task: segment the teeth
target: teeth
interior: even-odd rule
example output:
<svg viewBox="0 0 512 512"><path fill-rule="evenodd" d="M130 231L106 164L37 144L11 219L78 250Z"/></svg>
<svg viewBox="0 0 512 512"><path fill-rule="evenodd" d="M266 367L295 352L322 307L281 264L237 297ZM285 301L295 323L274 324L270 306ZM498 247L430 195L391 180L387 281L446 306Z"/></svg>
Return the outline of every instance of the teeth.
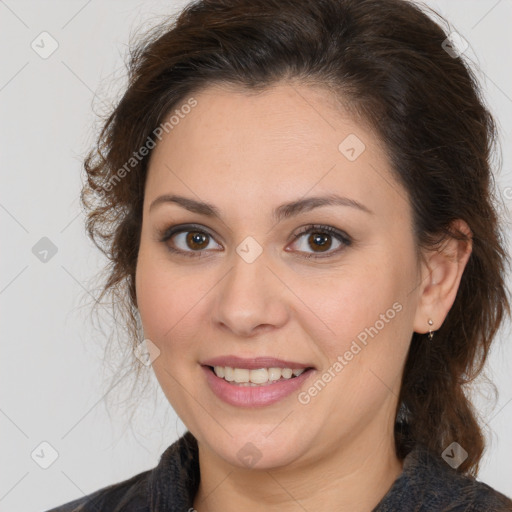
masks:
<svg viewBox="0 0 512 512"><path fill-rule="evenodd" d="M215 366L214 371L217 376L224 379L229 382L233 382L241 384L264 384L282 379L287 379L301 375L305 370L304 368L298 369L270 367L272 368L248 369L235 368L229 367Z"/></svg>

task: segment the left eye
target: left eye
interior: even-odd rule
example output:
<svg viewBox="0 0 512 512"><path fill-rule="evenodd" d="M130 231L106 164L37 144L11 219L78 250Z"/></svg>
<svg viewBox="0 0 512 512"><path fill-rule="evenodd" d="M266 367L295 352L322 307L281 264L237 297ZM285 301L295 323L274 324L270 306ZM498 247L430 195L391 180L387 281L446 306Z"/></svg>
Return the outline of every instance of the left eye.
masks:
<svg viewBox="0 0 512 512"><path fill-rule="evenodd" d="M339 253L343 248L343 246L349 246L352 242L349 236L342 232L329 226L314 225L312 226L308 226L295 235L294 241L304 238L304 235L309 235L301 245L303 248L314 247L321 248L318 250L304 257L308 258L318 258L327 257L331 255ZM332 246L332 237L338 242L338 247L333 251L327 252ZM321 256L317 253L327 253L327 256Z"/></svg>
<svg viewBox="0 0 512 512"><path fill-rule="evenodd" d="M305 226L299 233L294 235L293 243L301 239L306 241L299 244L302 248L298 252L307 252L303 249L310 247L314 247L319 248L319 251L314 251L304 257L309 258L320 258L339 253L344 247L351 245L352 241L350 237L344 233L330 226L316 225ZM174 226L164 231L159 241L166 244L169 251L192 257L200 257L202 252L206 250L213 236L200 227L190 226ZM339 243L333 252L328 250L333 246L332 237ZM182 242L182 248L174 247ZM318 255L327 252L326 256ZM309 235L306 240L305 235ZM172 245L168 242L173 241Z"/></svg>

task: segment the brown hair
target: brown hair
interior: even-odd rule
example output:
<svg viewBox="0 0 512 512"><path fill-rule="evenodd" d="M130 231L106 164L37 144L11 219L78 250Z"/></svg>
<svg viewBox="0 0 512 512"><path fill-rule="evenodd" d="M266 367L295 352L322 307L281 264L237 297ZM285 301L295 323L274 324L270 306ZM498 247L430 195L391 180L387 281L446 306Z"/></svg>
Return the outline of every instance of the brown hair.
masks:
<svg viewBox="0 0 512 512"><path fill-rule="evenodd" d="M135 278L146 173L151 152L126 168L135 151L144 146L173 109L200 89L215 84L234 85L257 91L283 80L319 85L339 95L351 111L375 130L389 153L396 178L408 192L413 209L414 232L418 248L435 248L446 235L464 239L464 234L452 231L452 220L463 219L473 233L473 250L465 269L453 307L430 343L424 334L413 333L402 381L395 432L397 454L400 459L418 442L439 454L454 440L470 454L457 471L476 474L484 448L484 439L476 414L463 388L482 371L491 343L510 306L504 282L507 259L492 190L491 159L496 140L495 124L483 102L475 76L465 61L446 52L442 43L448 36L438 23L419 7L405 0L206 0L190 3L176 19L167 20L147 33L131 53L127 91L105 122L96 146L85 158L86 181L81 199L88 213L87 230L94 242L109 257L108 275L98 302L109 292L112 296L112 304L132 337L132 348L141 341L135 290ZM131 355L137 374L144 367Z"/></svg>

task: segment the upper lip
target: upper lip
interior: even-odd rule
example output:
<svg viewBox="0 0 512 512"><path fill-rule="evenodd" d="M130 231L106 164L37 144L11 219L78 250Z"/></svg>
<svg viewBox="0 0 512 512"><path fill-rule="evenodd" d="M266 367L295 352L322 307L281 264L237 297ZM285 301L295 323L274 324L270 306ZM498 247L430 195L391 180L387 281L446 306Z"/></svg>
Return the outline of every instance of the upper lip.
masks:
<svg viewBox="0 0 512 512"><path fill-rule="evenodd" d="M226 356L220 356L203 361L201 364L207 366L219 366L246 369L255 369L276 367L277 368L283 368L300 369L313 368L313 365L291 361L287 361L280 359L265 356L252 358L243 358L232 355L228 355Z"/></svg>

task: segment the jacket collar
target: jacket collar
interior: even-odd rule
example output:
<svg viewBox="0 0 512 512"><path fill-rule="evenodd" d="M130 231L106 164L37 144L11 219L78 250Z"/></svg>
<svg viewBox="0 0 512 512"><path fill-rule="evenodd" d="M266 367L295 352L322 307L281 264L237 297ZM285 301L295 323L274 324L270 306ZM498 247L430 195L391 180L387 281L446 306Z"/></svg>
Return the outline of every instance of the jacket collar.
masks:
<svg viewBox="0 0 512 512"><path fill-rule="evenodd" d="M187 432L164 451L157 467L153 469L149 482L150 512L183 512L194 506L193 502L198 489L200 479L199 460L197 441L190 431Z"/></svg>
<svg viewBox="0 0 512 512"><path fill-rule="evenodd" d="M405 456L402 472L379 503L371 512L395 512L399 510L411 510L419 504L427 505L427 510L438 510L441 503L457 503L462 499L461 492L468 497L474 494L476 486L487 488L492 493L492 489L453 470L441 458L434 455L421 445L417 445ZM187 511L193 507L193 502L199 486L200 478L199 461L197 439L188 431L168 448L162 455L158 466L153 469L148 481L151 512L180 512Z"/></svg>

